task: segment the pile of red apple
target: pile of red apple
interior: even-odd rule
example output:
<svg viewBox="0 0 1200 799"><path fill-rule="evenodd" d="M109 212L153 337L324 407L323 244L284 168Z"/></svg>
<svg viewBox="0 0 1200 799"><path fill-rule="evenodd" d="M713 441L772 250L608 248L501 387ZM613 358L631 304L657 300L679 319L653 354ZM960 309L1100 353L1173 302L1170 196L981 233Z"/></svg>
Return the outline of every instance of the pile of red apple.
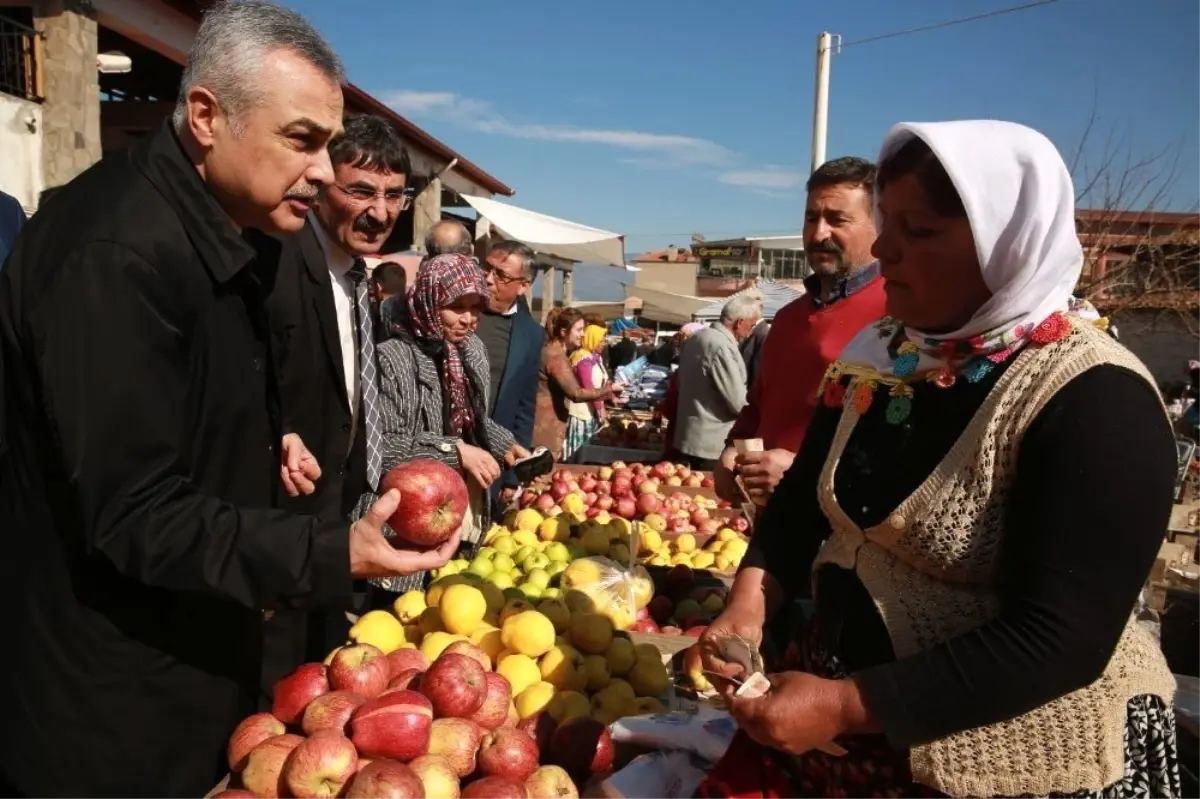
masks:
<svg viewBox="0 0 1200 799"><path fill-rule="evenodd" d="M235 728L228 745L229 768L240 786L225 790L219 797L378 798L415 799L578 797L577 785L612 769L614 752L607 726L586 716L559 723L543 712L521 721L515 712L508 680L491 670L485 653L473 656L469 647L445 652L430 665L417 649L400 649L387 654L365 643L339 649L328 667L319 663L304 664L274 685L272 710L250 716Z"/></svg>
<svg viewBox="0 0 1200 799"><path fill-rule="evenodd" d="M702 525L709 517L711 509L729 509L730 503L688 493L684 488L712 488L712 477L694 472L687 467L663 462L651 467L638 463L627 466L619 462L609 466L599 467L595 473L581 473L561 469L530 485L521 495L520 507L532 507L548 517L562 512L560 504L569 494L581 494L587 517L592 518L603 512L630 520L658 516L664 519L659 532L715 532L721 525L715 519L711 525ZM665 495L672 488L680 489Z"/></svg>

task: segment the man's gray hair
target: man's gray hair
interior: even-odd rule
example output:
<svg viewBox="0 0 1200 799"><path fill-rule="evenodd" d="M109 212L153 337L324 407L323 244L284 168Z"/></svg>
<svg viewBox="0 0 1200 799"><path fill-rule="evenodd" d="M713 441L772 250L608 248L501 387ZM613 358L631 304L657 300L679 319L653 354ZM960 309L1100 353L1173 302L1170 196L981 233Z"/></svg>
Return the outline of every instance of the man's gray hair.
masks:
<svg viewBox="0 0 1200 799"><path fill-rule="evenodd" d="M535 276L534 272L536 257L535 251L527 245L521 242L509 239L501 239L492 244L489 250L489 255L493 253L503 253L505 258L516 256L521 264L521 276L528 281L533 281Z"/></svg>
<svg viewBox="0 0 1200 799"><path fill-rule="evenodd" d="M433 225L425 239L426 257L449 254L474 255L474 247L469 231L462 223L455 220L445 219Z"/></svg>
<svg viewBox="0 0 1200 799"><path fill-rule="evenodd" d="M326 41L302 15L265 0L224 0L206 11L190 49L172 119L175 130L181 133L187 125L187 95L194 87L203 86L212 92L228 117L236 135L245 111L261 101L262 86L259 74L266 56L278 49L289 49L303 57L331 80L341 84L346 80L340 59Z"/></svg>
<svg viewBox="0 0 1200 799"><path fill-rule="evenodd" d="M760 319L763 314L763 297L761 292L754 291L740 294L733 297L722 308L720 318L722 322L733 322L751 319Z"/></svg>

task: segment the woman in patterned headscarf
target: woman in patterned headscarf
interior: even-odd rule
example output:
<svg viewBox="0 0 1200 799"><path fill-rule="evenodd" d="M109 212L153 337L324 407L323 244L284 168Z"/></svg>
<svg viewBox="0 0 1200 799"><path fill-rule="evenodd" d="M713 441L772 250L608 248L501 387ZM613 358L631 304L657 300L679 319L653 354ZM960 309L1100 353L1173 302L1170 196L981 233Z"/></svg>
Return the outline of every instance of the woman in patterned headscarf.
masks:
<svg viewBox="0 0 1200 799"><path fill-rule="evenodd" d="M491 421L486 403L489 392L489 370L486 349L474 330L489 293L484 276L474 257L446 253L423 261L409 295L390 298L389 316L394 319L393 336L377 347L384 474L400 463L416 458L433 458L464 472L472 502L461 540L470 551L479 543L488 487L501 475L500 461L508 464L528 454L507 430ZM422 587L423 574L378 581L377 586L393 593ZM362 513L369 507L374 495L366 495L358 505Z"/></svg>

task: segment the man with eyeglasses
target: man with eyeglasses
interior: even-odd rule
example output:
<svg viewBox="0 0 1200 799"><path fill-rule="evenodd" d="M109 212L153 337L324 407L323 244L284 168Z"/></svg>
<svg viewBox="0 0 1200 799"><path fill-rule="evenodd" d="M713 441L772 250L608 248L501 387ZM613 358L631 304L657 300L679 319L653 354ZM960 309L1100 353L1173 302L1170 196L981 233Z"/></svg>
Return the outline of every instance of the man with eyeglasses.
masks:
<svg viewBox="0 0 1200 799"><path fill-rule="evenodd" d="M545 332L529 313L527 305L522 300L534 278L535 252L519 241L500 240L492 243L483 264L490 293L489 304L479 319L477 333L486 346L489 360L491 394L487 402L493 421L512 432L518 443L527 448L531 445L539 373ZM499 489L516 484L509 472L493 488L494 497Z"/></svg>
<svg viewBox="0 0 1200 799"><path fill-rule="evenodd" d="M379 116L356 115L346 118L343 131L328 145L334 180L323 189L302 230L284 240L279 269L268 306L284 431L282 475L285 508L329 519L344 519L365 490L375 491L379 477L376 367L373 349L377 333L364 257L376 255L390 236L399 215L408 207L407 181L411 170L410 156L390 123ZM323 659L328 649L346 641L348 622L344 614L277 613L268 623L264 662L264 690L300 662Z"/></svg>

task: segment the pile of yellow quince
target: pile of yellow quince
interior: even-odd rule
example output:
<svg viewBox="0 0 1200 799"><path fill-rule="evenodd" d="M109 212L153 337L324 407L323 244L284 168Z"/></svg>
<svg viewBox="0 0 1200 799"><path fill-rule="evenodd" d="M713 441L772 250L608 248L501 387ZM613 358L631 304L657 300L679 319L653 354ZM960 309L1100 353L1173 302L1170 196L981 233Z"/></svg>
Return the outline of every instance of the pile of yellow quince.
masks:
<svg viewBox="0 0 1200 799"><path fill-rule="evenodd" d="M400 596L390 610L370 610L351 628L350 638L357 643L370 643L386 653L401 648L417 648L432 663L451 643L467 641L483 653L491 667L510 682L516 714L525 719L544 710L560 721L578 716L591 716L608 724L626 715L643 715L664 711L662 700L670 688L670 675L657 648L647 644L636 644L592 606L587 594L567 588L564 598L533 599L506 594L471 572L444 576L433 583L427 592L411 591ZM564 572L564 581L583 580L583 570L571 576Z"/></svg>
<svg viewBox="0 0 1200 799"><path fill-rule="evenodd" d="M686 565L693 568L726 571L737 570L748 549L749 542L747 538L731 528L721 528L703 547L698 547L696 537L690 533L684 533L674 537L665 537L652 530L641 528L639 535L639 559L647 565L660 566Z"/></svg>

